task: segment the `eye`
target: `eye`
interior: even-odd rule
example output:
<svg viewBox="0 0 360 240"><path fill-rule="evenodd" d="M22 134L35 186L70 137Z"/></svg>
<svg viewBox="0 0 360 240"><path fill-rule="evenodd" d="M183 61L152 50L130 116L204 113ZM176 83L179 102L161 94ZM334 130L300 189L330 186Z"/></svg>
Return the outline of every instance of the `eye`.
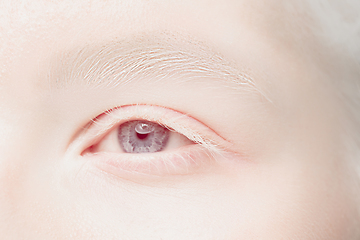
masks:
<svg viewBox="0 0 360 240"><path fill-rule="evenodd" d="M178 148L195 143L183 135L168 127L166 127L156 122L144 120L131 120L123 123L116 127L97 144L91 147L91 152L112 152L134 154L154 153L158 152L175 150Z"/></svg>
<svg viewBox="0 0 360 240"><path fill-rule="evenodd" d="M90 161L102 170L117 176L121 176L130 174L162 175L177 175L192 174L200 171L204 171L216 163L216 159L226 153L229 143L218 135L203 123L185 114L163 107L143 105L130 105L116 108L106 112L95 118L89 126L82 138L82 144L78 146L84 150L80 154L86 161Z"/></svg>

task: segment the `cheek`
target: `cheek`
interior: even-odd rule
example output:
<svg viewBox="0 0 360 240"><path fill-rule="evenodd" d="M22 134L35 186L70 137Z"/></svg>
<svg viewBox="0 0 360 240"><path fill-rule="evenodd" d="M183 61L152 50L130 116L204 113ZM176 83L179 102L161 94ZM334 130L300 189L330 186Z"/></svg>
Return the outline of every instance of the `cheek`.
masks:
<svg viewBox="0 0 360 240"><path fill-rule="evenodd" d="M250 165L232 168L226 165L212 173L184 178L173 178L166 181L138 182L124 181L106 176L91 167L86 169L79 174L75 185L69 182L73 191L70 195L77 196L77 200L87 214L86 222L91 224L86 226L88 233L96 228L100 229L104 226L115 236L126 233L130 236L159 236L171 239L180 236L185 239L259 239L276 240L281 239L310 240L317 239L326 240L353 239L347 235L352 226L356 226L354 221L353 210L354 203L349 200L349 196L339 178L332 174L334 169L324 169L320 171L315 165L311 171L307 165L287 159L288 164L277 164ZM70 205L77 201L73 200Z"/></svg>
<svg viewBox="0 0 360 240"><path fill-rule="evenodd" d="M350 234L356 227L359 222L356 219L356 203L353 202L346 188L347 185L340 173L329 165L320 167L315 164L305 165L305 161L299 162L289 158L280 165L268 165L260 167L261 170L254 176L251 190L247 189L246 198L249 196L255 200L249 202L248 206L258 214L250 214L249 222L257 223L252 225L253 232L258 234L256 239L289 239L304 240L321 239L325 240L350 239L354 239Z"/></svg>
<svg viewBox="0 0 360 240"><path fill-rule="evenodd" d="M354 204L350 201L339 173L330 167L326 168L314 165L311 168L303 162L289 159L282 159L281 164L258 164L223 166L208 174L167 179L167 181L147 181L139 183L112 178L89 165L75 167L71 166L72 171L67 171L60 166L51 169L29 170L20 173L12 172L23 177L21 188L17 187L22 196L12 196L13 201L8 207L15 204L18 208L12 212L14 226L21 222L26 223L17 234L23 230L25 235L55 236L59 238L92 239L103 239L126 235L136 238L145 239L150 237L169 239L257 239L276 240L280 239L311 240L315 239L328 240L351 239L346 232L354 225L353 208Z"/></svg>

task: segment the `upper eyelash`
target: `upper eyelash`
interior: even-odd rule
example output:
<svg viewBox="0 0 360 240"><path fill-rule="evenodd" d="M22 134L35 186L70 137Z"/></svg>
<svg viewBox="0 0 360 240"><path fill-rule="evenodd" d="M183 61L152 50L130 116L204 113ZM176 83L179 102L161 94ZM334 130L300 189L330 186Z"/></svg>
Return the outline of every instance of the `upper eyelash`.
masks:
<svg viewBox="0 0 360 240"><path fill-rule="evenodd" d="M160 107L152 105L126 105L120 107L114 108L107 111L93 119L87 129L89 130L86 135L92 139L88 147L94 145L101 137L112 129L130 120L145 120L155 122L162 126L163 126L172 131L182 134L190 140L200 145L209 151L209 153L219 155L217 154L223 155L226 151L227 153L230 146L230 143L215 133L209 128L202 123L187 115L164 107ZM196 124L196 127L188 126L192 124L184 124L185 121L191 121L193 125ZM200 128L204 128L199 131L192 128ZM170 116L164 116L165 115L172 115Z"/></svg>

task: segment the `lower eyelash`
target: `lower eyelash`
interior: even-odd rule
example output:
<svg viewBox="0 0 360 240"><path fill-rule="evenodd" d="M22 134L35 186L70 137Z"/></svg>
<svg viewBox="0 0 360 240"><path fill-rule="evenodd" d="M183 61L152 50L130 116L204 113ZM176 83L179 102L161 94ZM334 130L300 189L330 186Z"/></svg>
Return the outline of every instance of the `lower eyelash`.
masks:
<svg viewBox="0 0 360 240"><path fill-rule="evenodd" d="M186 175L195 173L200 171L204 171L214 163L214 154L209 152L208 150L200 146L193 146L187 147L180 148L178 151L144 154L129 154L107 153L96 153L88 154L87 158L94 163L96 167L105 172L116 176L121 177L125 174L164 176L165 175Z"/></svg>

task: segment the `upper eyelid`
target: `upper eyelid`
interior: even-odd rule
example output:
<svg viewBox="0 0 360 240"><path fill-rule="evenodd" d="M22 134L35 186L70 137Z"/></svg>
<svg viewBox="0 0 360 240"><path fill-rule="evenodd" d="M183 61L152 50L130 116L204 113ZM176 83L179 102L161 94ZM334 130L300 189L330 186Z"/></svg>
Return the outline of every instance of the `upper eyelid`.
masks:
<svg viewBox="0 0 360 240"><path fill-rule="evenodd" d="M127 121L138 119L142 119L150 121L156 122L181 134L193 141L205 146L213 151L217 151L217 152L230 149L232 144L203 123L187 115L168 108L151 105L127 105L125 106L117 107L107 111L94 118L91 123L87 126L86 131L81 135L81 140L76 149L83 149L82 151L93 145L114 128Z"/></svg>

